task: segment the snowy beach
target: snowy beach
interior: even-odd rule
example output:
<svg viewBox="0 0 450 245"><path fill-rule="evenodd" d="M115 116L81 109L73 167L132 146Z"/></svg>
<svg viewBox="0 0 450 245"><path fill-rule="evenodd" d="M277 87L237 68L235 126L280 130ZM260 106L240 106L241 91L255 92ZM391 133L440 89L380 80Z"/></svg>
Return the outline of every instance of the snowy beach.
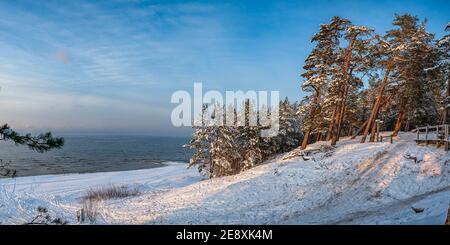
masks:
<svg viewBox="0 0 450 245"><path fill-rule="evenodd" d="M393 144L389 142L358 144L358 139L352 140L345 138L339 141L336 148L321 147L324 143L315 143L306 148L312 152L308 159L299 156L299 149L278 156L254 168L233 176L209 179L200 176L195 168L187 169L185 163L170 163L164 167L141 170L83 174L49 175L0 179L0 224L22 224L30 221L36 215L38 206L48 208L50 216L64 219L70 224L78 224L76 213L83 207L82 197L90 190L107 186L118 186L135 189L140 193L134 196L101 200L95 203L95 210L98 215L96 221L83 223L104 224L444 224L450 201L450 156L441 148L418 146L414 141L415 134L403 132ZM411 155L418 160L410 159Z"/></svg>

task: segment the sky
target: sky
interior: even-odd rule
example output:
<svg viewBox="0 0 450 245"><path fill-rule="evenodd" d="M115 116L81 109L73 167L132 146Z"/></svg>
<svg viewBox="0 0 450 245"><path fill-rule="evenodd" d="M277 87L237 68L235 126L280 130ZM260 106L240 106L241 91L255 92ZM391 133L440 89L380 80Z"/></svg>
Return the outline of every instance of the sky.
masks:
<svg viewBox="0 0 450 245"><path fill-rule="evenodd" d="M440 38L444 33L444 27L450 20L450 1L262 1L141 1L137 0L81 1L19 1L0 1L0 123L8 123L14 128L24 131L36 132L49 130L62 135L145 135L172 136L187 135L192 131L188 128L176 128L171 125L170 114L176 104L170 103L172 93L178 90L192 92L194 82L203 82L203 90L217 90L223 92L227 90L278 90L281 98L288 97L291 101L299 100L305 95L300 88L303 61L313 47L310 41L311 36L318 31L320 24L326 23L335 15L350 19L354 24L369 26L381 34L390 29L394 14L410 13L428 21L428 30Z"/></svg>

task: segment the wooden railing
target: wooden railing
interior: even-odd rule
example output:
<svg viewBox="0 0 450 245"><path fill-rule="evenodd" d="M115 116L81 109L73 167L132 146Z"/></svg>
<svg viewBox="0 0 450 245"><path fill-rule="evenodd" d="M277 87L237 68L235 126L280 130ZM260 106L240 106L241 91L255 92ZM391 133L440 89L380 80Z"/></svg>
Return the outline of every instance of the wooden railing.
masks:
<svg viewBox="0 0 450 245"><path fill-rule="evenodd" d="M442 143L445 147L445 150L448 151L449 149L449 127L448 123L443 125L429 126L417 128L416 131L417 131L417 135L416 142L419 143L431 144L435 144L439 147Z"/></svg>

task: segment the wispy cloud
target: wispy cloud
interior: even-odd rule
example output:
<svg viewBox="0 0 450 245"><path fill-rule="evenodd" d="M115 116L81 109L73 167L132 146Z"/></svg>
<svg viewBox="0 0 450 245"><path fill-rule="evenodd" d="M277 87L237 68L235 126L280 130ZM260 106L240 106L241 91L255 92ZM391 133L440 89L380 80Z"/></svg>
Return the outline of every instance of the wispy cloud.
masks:
<svg viewBox="0 0 450 245"><path fill-rule="evenodd" d="M156 86L176 89L184 74L209 52L219 52L225 47L221 23L211 18L218 10L211 5L197 4L156 5L138 2L78 2L68 2L63 6L55 2L46 2L0 3L0 78L3 89L0 94L4 119L15 122L20 127L34 125L38 127L48 126L57 128L66 127L82 128L87 127L116 127L120 124L131 126L152 117L154 122L159 121L168 124L169 107L168 98L162 97ZM157 128L162 126L148 123L138 128ZM133 118L122 114L138 114L132 122L125 119ZM165 104L165 108L156 109L155 105ZM113 120L109 120L112 115L123 115ZM135 95L126 91L135 90ZM157 102L164 99L165 103Z"/></svg>
<svg viewBox="0 0 450 245"><path fill-rule="evenodd" d="M46 14L38 14L13 6L8 7L14 9L14 15L24 16L21 21L9 21L15 17L7 14L0 23L9 30L3 41L5 45L1 49L8 49L17 56L14 61L28 62L20 66L32 66L30 72L37 69L39 73L53 73L50 69L53 60L44 60L51 57L50 53L56 55L57 60L67 64L69 60L67 53L71 54L70 59L73 63L71 67L66 67L61 71L66 74L65 80L71 80L78 83L112 85L116 84L123 85L152 83L159 82L159 68L169 68L174 71L183 69L187 65L202 57L196 50L201 48L203 54L207 54L209 50L222 50L220 41L212 46L212 40L222 39L220 23L207 19L213 14L213 8L201 5L191 4L182 4L173 6L155 5L148 5L141 9L140 6L98 6L88 2L66 6L54 5L47 3L45 7ZM12 39L17 40L11 48ZM39 46L35 50L32 46ZM65 47L62 52L60 47Z"/></svg>

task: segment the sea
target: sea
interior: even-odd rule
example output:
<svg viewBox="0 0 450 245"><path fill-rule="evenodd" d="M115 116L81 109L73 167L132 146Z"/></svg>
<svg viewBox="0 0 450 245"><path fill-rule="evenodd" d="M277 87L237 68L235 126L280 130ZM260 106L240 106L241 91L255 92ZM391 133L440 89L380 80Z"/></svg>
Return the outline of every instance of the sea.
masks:
<svg viewBox="0 0 450 245"><path fill-rule="evenodd" d="M25 146L18 145L4 141L0 142L0 156L1 164L9 164L11 168L17 171L17 176L28 176L54 174L83 173L133 170L160 167L164 166L167 162L188 162L192 154L191 150L182 146L189 142L189 138L177 137L133 136L84 136L82 137L65 137L65 143L63 148L53 150L43 153L39 153L31 150Z"/></svg>

